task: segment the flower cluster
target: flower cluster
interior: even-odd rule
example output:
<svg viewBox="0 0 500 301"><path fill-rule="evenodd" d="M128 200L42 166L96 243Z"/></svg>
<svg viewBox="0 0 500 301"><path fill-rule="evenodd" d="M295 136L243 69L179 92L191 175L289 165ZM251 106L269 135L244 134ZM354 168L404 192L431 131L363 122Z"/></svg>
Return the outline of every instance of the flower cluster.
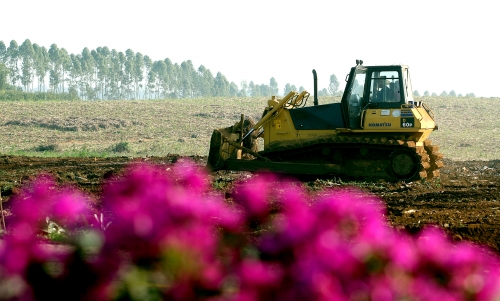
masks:
<svg viewBox="0 0 500 301"><path fill-rule="evenodd" d="M210 189L210 182L206 173L190 162L181 162L169 167L141 164L129 166L122 175L107 180L103 187L102 204L106 221L101 218L95 225L89 198L82 193L67 187L60 188L52 178L43 176L27 186L12 202L12 217L0 248L0 299L57 300L255 300L498 300L500 296L500 274L498 258L469 243L453 243L439 228L427 228L417 236L396 232L384 219L385 210L382 201L354 190L326 191L316 196L309 195L298 183L268 174L256 175L236 186L229 198L225 199ZM47 226L47 220L62 226L66 236L63 245L48 244L43 231Z"/></svg>

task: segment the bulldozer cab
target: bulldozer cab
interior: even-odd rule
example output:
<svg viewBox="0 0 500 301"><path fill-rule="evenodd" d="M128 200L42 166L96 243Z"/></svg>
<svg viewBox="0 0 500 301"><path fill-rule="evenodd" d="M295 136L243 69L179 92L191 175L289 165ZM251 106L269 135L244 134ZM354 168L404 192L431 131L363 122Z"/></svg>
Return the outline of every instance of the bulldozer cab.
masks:
<svg viewBox="0 0 500 301"><path fill-rule="evenodd" d="M347 82L345 92L342 99L342 104L344 115L349 122L349 128L353 129L357 129L361 128L362 111L368 108L380 108L384 109L399 108L406 104L414 104L413 96L408 67L403 65L381 66L363 66L360 64L352 68L350 73L346 78Z"/></svg>

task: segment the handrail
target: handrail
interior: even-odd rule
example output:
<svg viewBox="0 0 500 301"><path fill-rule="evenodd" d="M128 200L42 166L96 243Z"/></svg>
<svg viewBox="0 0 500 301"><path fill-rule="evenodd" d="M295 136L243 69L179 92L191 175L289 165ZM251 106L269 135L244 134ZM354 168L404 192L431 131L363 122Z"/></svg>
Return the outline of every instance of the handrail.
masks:
<svg viewBox="0 0 500 301"><path fill-rule="evenodd" d="M361 114L360 125L361 129L364 129L363 123L364 119L365 118L363 118L366 111L367 110L362 110Z"/></svg>
<svg viewBox="0 0 500 301"><path fill-rule="evenodd" d="M434 118L434 114L431 110L430 107L426 106L428 105L426 104L422 101L422 106L427 112L431 117L433 120Z"/></svg>
<svg viewBox="0 0 500 301"><path fill-rule="evenodd" d="M294 91L291 91L281 100L275 105L273 107L265 116L261 118L259 122L240 140L242 141L246 139L246 138L256 130L262 126L268 119L270 119L273 114L279 109L285 105L287 101L288 101L294 96L298 93Z"/></svg>

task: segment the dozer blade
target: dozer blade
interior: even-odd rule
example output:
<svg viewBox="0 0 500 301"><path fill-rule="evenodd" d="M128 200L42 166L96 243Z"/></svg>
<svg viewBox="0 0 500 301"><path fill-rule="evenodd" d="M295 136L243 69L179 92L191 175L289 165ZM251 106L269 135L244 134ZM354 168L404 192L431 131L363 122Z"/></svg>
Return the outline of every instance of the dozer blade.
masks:
<svg viewBox="0 0 500 301"><path fill-rule="evenodd" d="M255 141L249 145L254 149L248 148L242 145L242 143L237 143L228 138L230 134L227 129L214 130L211 139L209 154L207 165L210 170L213 171L224 169L235 170L248 170L246 169L233 169L228 167L228 162L229 160L245 162L256 161L256 158L260 159L259 162L267 163L272 161L261 155L254 150L252 150L258 148ZM251 171L255 171L255 169L250 170Z"/></svg>
<svg viewBox="0 0 500 301"><path fill-rule="evenodd" d="M246 118L242 115L241 121L229 127L221 128L214 130L211 137L207 167L212 171L223 169L225 169L225 161L230 158L239 159L250 159L259 158L265 161L269 161L268 159L258 154L258 144L256 138L256 134L253 134L255 124L252 119L248 117ZM247 136L243 134L247 132Z"/></svg>
<svg viewBox="0 0 500 301"><path fill-rule="evenodd" d="M221 153L222 149L222 144L223 140L222 137L222 133L218 130L214 130L212 135L211 138L208 158L207 163L208 168L212 171L221 170L219 169L224 169L224 160Z"/></svg>

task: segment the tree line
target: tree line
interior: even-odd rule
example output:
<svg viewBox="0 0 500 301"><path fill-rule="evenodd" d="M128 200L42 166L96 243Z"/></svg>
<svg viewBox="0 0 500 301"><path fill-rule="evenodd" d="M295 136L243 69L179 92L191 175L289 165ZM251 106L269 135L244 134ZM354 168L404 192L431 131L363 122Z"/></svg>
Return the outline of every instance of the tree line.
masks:
<svg viewBox="0 0 500 301"><path fill-rule="evenodd" d="M239 86L233 82L229 82L225 76L220 72L215 75L207 68L201 64L196 70L190 59L179 64L174 63L168 58L161 60L154 61L147 55L128 49L122 52L106 47L101 47L91 50L85 47L80 54L69 54L65 48L60 48L54 43L47 49L27 39L20 45L13 39L8 46L0 40L0 90L4 90L8 87L26 92L48 92L54 94L63 93L71 97L90 100L103 99L149 99L182 98L221 96L230 96L234 97L279 95L279 90L277 80L272 76L268 84L257 84L253 82L242 81ZM332 75L336 82L332 83L329 88L318 92L322 95L329 95L338 92L338 80ZM305 90L302 86L297 89L294 85L286 84L282 93L286 94L291 91Z"/></svg>
<svg viewBox="0 0 500 301"><path fill-rule="evenodd" d="M249 97L281 95L276 79L272 77L268 84L243 81L239 85L230 81L220 72L215 75L207 68L201 64L196 70L191 60L184 61L180 64L174 63L168 58L154 61L147 55L127 49L124 53L104 46L93 50L85 48L78 54L69 54L66 49L53 44L47 49L27 39L20 45L13 39L8 46L0 39L0 90L11 90L0 99L85 99L89 100L106 99L154 99L208 97ZM318 96L338 96L344 92L339 89L340 83L333 73L330 77L329 86L318 91ZM422 96L475 97L474 93L458 94L453 90L449 92L444 91L440 94L424 92ZM287 82L282 91L284 96L291 91L304 91L304 86L298 87ZM28 97L19 91L31 93ZM419 91L414 91L415 96L420 96Z"/></svg>
<svg viewBox="0 0 500 301"><path fill-rule="evenodd" d="M432 93L432 95L429 91L425 91L423 94L424 97L446 97L448 96L453 97L457 97L462 98L460 97L474 98L476 94L472 93L468 93L464 95L460 93L457 96L457 92L456 94L455 90L451 90L449 93L445 91L442 91L439 95L436 93ZM414 93L415 96L421 96L418 90L415 90Z"/></svg>

